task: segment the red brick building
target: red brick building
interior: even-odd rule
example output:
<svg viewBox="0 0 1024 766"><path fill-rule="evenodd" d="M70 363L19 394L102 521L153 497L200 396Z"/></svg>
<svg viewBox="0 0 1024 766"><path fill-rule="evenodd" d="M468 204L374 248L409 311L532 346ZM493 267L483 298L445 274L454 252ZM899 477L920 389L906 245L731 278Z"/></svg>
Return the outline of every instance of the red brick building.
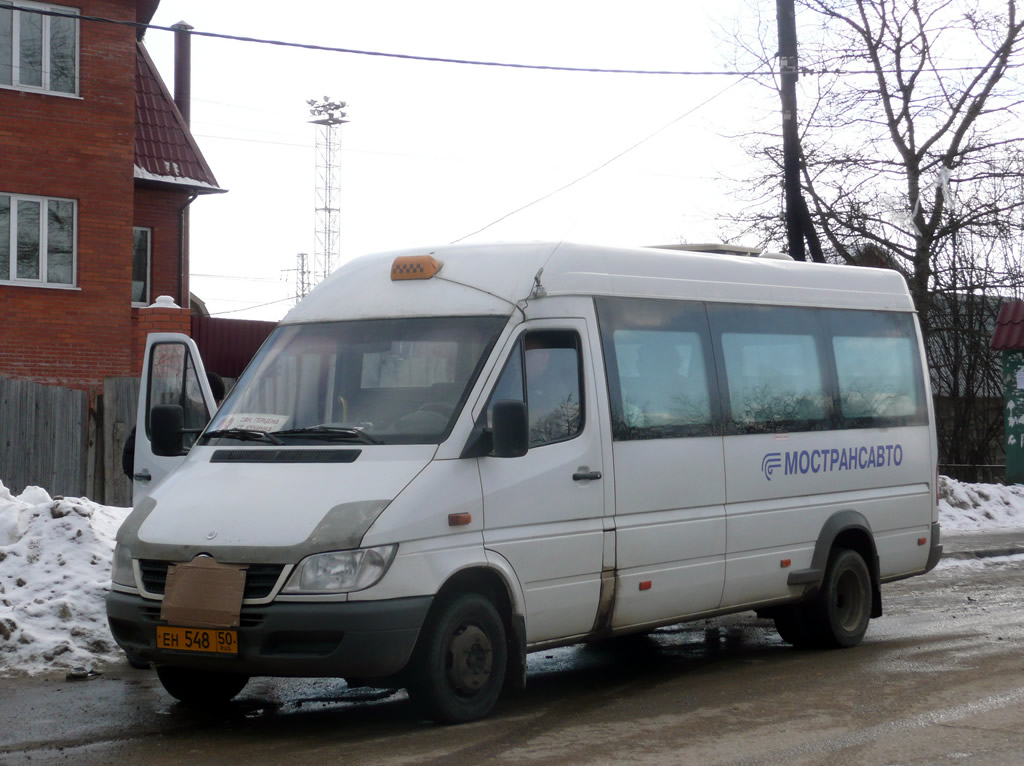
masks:
<svg viewBox="0 0 1024 766"><path fill-rule="evenodd" d="M76 0L75 6L13 0L13 10L0 7L0 376L98 392L105 377L138 376L145 333L156 328L189 332L187 207L200 195L222 192L187 127L188 35L179 31L177 105L157 72L143 44L141 27L100 21L149 23L160 0ZM145 308L161 295L171 296L180 308Z"/></svg>

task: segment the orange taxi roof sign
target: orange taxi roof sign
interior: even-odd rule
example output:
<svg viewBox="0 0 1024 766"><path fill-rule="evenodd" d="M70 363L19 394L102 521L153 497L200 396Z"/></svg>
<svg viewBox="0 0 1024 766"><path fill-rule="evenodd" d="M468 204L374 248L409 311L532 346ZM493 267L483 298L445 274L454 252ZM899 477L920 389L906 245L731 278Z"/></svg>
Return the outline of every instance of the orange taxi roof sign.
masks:
<svg viewBox="0 0 1024 766"><path fill-rule="evenodd" d="M440 269L442 264L430 255L417 255L415 256L399 256L393 261L391 269L391 277L392 281L426 279L431 279Z"/></svg>

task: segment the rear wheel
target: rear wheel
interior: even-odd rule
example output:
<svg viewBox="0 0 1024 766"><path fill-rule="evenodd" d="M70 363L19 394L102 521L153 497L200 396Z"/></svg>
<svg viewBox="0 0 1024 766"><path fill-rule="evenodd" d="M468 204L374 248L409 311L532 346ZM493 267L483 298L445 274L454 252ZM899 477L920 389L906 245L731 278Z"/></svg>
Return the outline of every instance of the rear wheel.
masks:
<svg viewBox="0 0 1024 766"><path fill-rule="evenodd" d="M483 718L492 710L501 691L507 664L506 635L501 618L493 604L481 594L471 593L458 596L442 606L425 624L416 652L409 693L428 716L441 723L461 723Z"/></svg>
<svg viewBox="0 0 1024 766"><path fill-rule="evenodd" d="M157 667L157 675L165 690L179 701L194 707L210 707L224 704L240 693L250 679L247 675L208 671L164 665Z"/></svg>
<svg viewBox="0 0 1024 766"><path fill-rule="evenodd" d="M813 605L814 627L822 647L850 647L860 643L866 631L872 610L872 583L868 567L858 552L847 549L836 549L831 555L822 586Z"/></svg>

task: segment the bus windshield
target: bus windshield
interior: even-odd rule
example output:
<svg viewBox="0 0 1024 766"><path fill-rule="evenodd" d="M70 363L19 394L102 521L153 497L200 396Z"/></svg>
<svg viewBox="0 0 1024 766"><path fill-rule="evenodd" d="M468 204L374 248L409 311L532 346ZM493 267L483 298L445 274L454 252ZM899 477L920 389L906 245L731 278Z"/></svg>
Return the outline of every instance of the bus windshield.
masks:
<svg viewBox="0 0 1024 766"><path fill-rule="evenodd" d="M245 441L247 446L348 442L364 444L415 444L440 443L448 435L485 359L508 317L477 316L358 320L281 326L274 331L247 368L200 440L202 444Z"/></svg>

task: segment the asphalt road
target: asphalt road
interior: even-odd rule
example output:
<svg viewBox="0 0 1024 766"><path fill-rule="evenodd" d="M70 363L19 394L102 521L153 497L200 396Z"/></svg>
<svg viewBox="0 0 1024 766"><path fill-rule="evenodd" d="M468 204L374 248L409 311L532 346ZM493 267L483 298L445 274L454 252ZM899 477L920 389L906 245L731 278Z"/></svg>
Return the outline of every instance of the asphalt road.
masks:
<svg viewBox="0 0 1024 766"><path fill-rule="evenodd" d="M68 681L62 676L0 679L0 764L189 764L193 766L236 764L525 764L863 764L1024 764L1024 564L991 557L1024 550L1024 535L947 539L947 551L957 557L928 575L882 587L886 616L872 621L864 642L852 650L801 652L782 643L768 622L747 614L660 630L649 636L531 654L527 691L506 695L490 719L458 727L439 727L417 718L402 691L369 695L333 681L254 680L230 708L215 715L194 713L171 701L150 672L114 665L92 680Z"/></svg>

